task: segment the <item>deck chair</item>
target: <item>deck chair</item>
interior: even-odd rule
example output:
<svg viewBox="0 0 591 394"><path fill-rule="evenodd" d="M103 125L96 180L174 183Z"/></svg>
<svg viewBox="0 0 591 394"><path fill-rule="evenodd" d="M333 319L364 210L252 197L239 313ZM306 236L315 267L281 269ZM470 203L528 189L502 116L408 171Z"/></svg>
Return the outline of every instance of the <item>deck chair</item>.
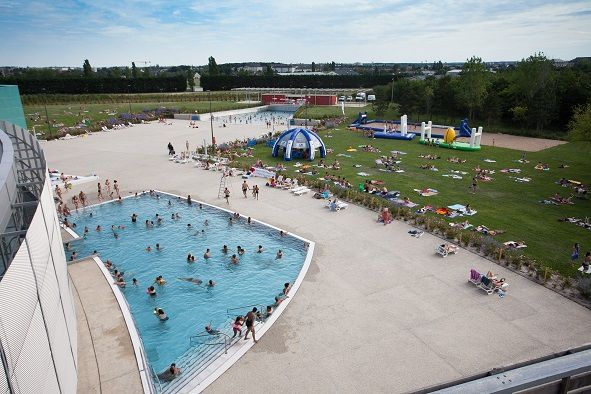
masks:
<svg viewBox="0 0 591 394"><path fill-rule="evenodd" d="M308 188L304 186L305 187L302 187L298 190L293 192L294 195L299 196L307 193L312 190Z"/></svg>
<svg viewBox="0 0 591 394"><path fill-rule="evenodd" d="M443 245L438 245L435 250L436 254L440 255L444 258L448 256L450 254L456 254L458 250L458 248L454 245L450 245L446 250L445 244L441 244Z"/></svg>

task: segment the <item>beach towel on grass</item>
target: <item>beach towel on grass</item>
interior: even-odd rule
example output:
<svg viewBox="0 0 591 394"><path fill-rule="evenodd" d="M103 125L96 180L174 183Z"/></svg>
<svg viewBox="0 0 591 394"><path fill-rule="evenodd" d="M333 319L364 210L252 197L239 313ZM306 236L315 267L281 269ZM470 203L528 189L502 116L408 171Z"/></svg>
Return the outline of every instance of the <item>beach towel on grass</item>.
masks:
<svg viewBox="0 0 591 394"><path fill-rule="evenodd" d="M364 172L360 172L358 173L357 174L357 175L365 177L371 175L371 174Z"/></svg>
<svg viewBox="0 0 591 394"><path fill-rule="evenodd" d="M421 189L423 190L417 189L412 189L421 195L422 196L431 196L439 194L437 193L439 192L435 189L428 188L426 189Z"/></svg>
<svg viewBox="0 0 591 394"><path fill-rule="evenodd" d="M463 177L455 174L444 174L441 176L446 177L451 177L453 179L463 179Z"/></svg>

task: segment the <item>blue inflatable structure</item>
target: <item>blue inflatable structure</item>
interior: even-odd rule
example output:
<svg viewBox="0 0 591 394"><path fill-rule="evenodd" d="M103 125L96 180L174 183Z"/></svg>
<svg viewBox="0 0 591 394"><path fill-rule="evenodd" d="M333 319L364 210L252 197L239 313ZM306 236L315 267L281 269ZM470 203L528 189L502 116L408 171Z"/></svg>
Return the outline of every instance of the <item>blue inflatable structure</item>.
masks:
<svg viewBox="0 0 591 394"><path fill-rule="evenodd" d="M299 159L307 159L311 161L315 158L316 149L318 149L321 157L322 158L326 157L326 149L325 145L319 136L314 132L308 129L300 128L293 128L282 133L273 146L272 153L273 157L277 157L281 151L285 161L289 161L294 158Z"/></svg>
<svg viewBox="0 0 591 394"><path fill-rule="evenodd" d="M362 130L371 131L373 138L380 138L411 141L414 138L416 134L407 132L407 119L406 115L402 116L400 121L376 120L368 120L367 113L362 113L360 112L357 119L349 126ZM371 125L373 123L383 123L393 125L399 125L400 131L392 131L388 130L384 127L375 127Z"/></svg>

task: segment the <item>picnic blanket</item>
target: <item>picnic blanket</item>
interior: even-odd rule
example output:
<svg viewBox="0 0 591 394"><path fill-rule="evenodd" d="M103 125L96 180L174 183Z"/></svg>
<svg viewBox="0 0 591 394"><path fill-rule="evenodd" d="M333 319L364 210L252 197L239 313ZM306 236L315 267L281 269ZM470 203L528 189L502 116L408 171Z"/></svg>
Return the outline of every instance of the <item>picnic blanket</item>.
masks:
<svg viewBox="0 0 591 394"><path fill-rule="evenodd" d="M396 198L398 199L393 199L389 200L396 204L411 208L416 206L419 205L410 201L405 201L402 199Z"/></svg>
<svg viewBox="0 0 591 394"><path fill-rule="evenodd" d="M483 159L484 162L491 163L496 163L496 160L488 159Z"/></svg>
<svg viewBox="0 0 591 394"><path fill-rule="evenodd" d="M430 196L437 195L438 193L437 189L427 188L425 189L412 189L422 196Z"/></svg>
<svg viewBox="0 0 591 394"><path fill-rule="evenodd" d="M448 206L448 208L461 214L461 215L472 216L477 213L477 211L472 209L468 212L466 211L466 207L463 205L459 204L456 204Z"/></svg>
<svg viewBox="0 0 591 394"><path fill-rule="evenodd" d="M517 174L521 173L521 169L509 168L507 169L501 169L500 172L505 173L513 173Z"/></svg>
<svg viewBox="0 0 591 394"><path fill-rule="evenodd" d="M364 172L358 172L357 175L365 177L371 175L371 174Z"/></svg>

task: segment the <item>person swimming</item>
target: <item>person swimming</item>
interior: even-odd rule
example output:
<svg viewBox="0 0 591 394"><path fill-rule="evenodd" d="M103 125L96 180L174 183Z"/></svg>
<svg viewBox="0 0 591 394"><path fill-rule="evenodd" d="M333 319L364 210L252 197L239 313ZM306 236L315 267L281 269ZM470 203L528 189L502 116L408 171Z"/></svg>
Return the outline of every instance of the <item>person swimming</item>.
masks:
<svg viewBox="0 0 591 394"><path fill-rule="evenodd" d="M281 259L283 255L283 254L282 250L280 250L277 252L276 259Z"/></svg>
<svg viewBox="0 0 591 394"><path fill-rule="evenodd" d="M215 282L214 281L210 279L207 284L207 285L205 286L210 288L215 286Z"/></svg>
<svg viewBox="0 0 591 394"><path fill-rule="evenodd" d="M234 264L239 264L239 260L235 254L233 254L231 258L231 262Z"/></svg>
<svg viewBox="0 0 591 394"><path fill-rule="evenodd" d="M165 312L162 308L155 308L154 310L154 314L158 317L160 321L165 321L169 319L169 318Z"/></svg>
<svg viewBox="0 0 591 394"><path fill-rule="evenodd" d="M228 249L227 245L223 245L222 252L226 254L228 253Z"/></svg>
<svg viewBox="0 0 591 394"><path fill-rule="evenodd" d="M208 248L204 254L204 256L202 256L206 259L209 259L211 256L210 249Z"/></svg>
<svg viewBox="0 0 591 394"><path fill-rule="evenodd" d="M146 291L147 294L151 296L156 296L157 294L155 289L154 286L149 286Z"/></svg>
<svg viewBox="0 0 591 394"><path fill-rule="evenodd" d="M179 280L188 282L193 283L197 285L199 285L204 281L200 280L202 279L190 277L185 277L187 278L178 278Z"/></svg>
<svg viewBox="0 0 591 394"><path fill-rule="evenodd" d="M262 245L259 245L257 251L255 252L260 253L264 252L263 251L263 249Z"/></svg>
<svg viewBox="0 0 591 394"><path fill-rule="evenodd" d="M205 326L205 330L208 334L213 335L219 335L222 333L218 330L212 329L210 325L206 325L208 326Z"/></svg>

